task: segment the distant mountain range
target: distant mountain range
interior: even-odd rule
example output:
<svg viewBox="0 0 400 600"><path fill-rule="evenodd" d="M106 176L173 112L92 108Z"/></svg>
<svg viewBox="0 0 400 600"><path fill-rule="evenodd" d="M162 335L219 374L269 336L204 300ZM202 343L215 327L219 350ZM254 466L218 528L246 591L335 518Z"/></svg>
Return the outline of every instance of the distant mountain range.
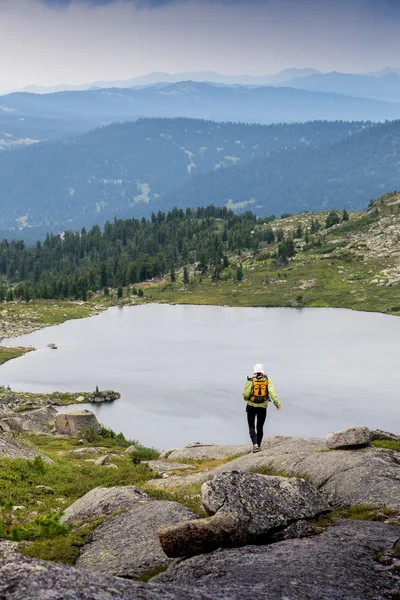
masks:
<svg viewBox="0 0 400 600"><path fill-rule="evenodd" d="M78 91L102 88L118 88L122 89L126 88L147 86L159 83L178 83L184 81L204 82L221 84L252 85L269 85L276 84L300 77L311 75L319 73L316 69L309 68L297 69L293 68L284 70L274 75L257 76L249 75L229 75L206 71L198 72L182 72L174 74L163 72L154 72L146 75L124 80L96 81L91 83L74 85L41 86L33 85L23 87L19 92L28 92L40 94L64 91Z"/></svg>
<svg viewBox="0 0 400 600"><path fill-rule="evenodd" d="M121 218L149 216L151 212L179 207L210 205L227 206L239 212L249 208L260 215L334 208L362 209L371 197L400 187L400 121L378 125L352 122L315 122L264 126L214 122L186 119L142 119L132 123L116 124L84 134L68 141L55 141L0 153L0 230L8 236L33 240L44 236L47 231L57 232L100 224L115 217Z"/></svg>
<svg viewBox="0 0 400 600"><path fill-rule="evenodd" d="M15 93L0 97L0 141L2 132L18 137L42 140L78 133L118 121L130 121L143 117L182 117L212 120L268 124L283 122L303 122L311 120L382 121L400 118L400 102L396 104L368 98L358 98L332 93L272 86L252 87L233 87L188 81L177 83L122 89L115 88L45 94ZM384 77L372 81L387 81Z"/></svg>
<svg viewBox="0 0 400 600"><path fill-rule="evenodd" d="M299 77L290 81L280 84L283 86L311 91L323 92L341 94L349 96L369 98L390 102L400 103L400 74L393 73L383 74L380 76L368 75L355 75L334 72L323 74L315 74L303 77Z"/></svg>
<svg viewBox="0 0 400 600"><path fill-rule="evenodd" d="M153 85L157 83L178 83L184 81L204 82L231 85L254 85L258 86L269 85L277 85L290 82L295 79L320 74L325 74L313 68L292 68L281 71L276 74L260 76L250 75L230 75L206 71L196 72L182 72L174 74L163 72L153 72L145 75L123 80L96 81L89 83L73 85L69 84L49 86L28 85L16 91L40 94L67 91L80 91L101 88L126 88ZM379 77L390 74L400 75L400 68L392 68L388 67L374 72L354 74L356 76L368 76Z"/></svg>

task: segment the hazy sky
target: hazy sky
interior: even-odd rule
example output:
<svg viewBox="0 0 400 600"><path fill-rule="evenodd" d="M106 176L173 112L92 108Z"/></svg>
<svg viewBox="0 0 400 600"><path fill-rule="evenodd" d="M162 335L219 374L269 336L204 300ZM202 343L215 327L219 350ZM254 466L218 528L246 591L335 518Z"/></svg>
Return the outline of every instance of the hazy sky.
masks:
<svg viewBox="0 0 400 600"><path fill-rule="evenodd" d="M400 66L399 32L400 22L400 0L71 0L0 0L0 89L19 87L28 84L52 85L62 83L84 83L99 80L125 79L155 71L171 72L209 70L234 74L270 74L286 68L311 66L324 71L337 70L348 72L375 70L387 66Z"/></svg>

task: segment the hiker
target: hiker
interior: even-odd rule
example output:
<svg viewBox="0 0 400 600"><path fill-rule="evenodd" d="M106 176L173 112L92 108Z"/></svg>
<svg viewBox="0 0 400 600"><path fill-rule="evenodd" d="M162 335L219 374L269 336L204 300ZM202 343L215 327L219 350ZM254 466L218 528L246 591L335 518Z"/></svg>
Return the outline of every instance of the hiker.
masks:
<svg viewBox="0 0 400 600"><path fill-rule="evenodd" d="M243 393L243 397L247 404L246 411L250 437L253 444L253 452L259 452L263 436L263 427L266 419L268 402L272 400L278 411L282 408L278 399L273 385L271 379L266 376L263 364L256 364L254 367L254 373L253 377L248 377L245 386Z"/></svg>

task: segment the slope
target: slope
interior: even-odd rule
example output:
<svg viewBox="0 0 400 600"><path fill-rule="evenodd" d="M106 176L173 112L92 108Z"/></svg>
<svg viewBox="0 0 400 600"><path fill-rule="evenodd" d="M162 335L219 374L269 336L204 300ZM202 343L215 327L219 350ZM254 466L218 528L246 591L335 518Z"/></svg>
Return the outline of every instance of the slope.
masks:
<svg viewBox="0 0 400 600"><path fill-rule="evenodd" d="M163 203L166 208L174 206L199 206L210 203L237 209L249 208L259 215L310 210L324 210L332 207L358 210L365 207L370 198L400 187L400 121L371 126L356 136L350 136L336 144L327 144L317 148L285 148L274 151L243 166L237 165L228 169L197 176L178 191L168 195Z"/></svg>
<svg viewBox="0 0 400 600"><path fill-rule="evenodd" d="M32 235L102 223L109 219L148 215L163 204L162 197L190 180L196 174L219 170L232 164L248 163L253 159L269 153L273 148L311 146L342 140L363 130L364 124L320 122L292 125L261 126L182 119L149 119L131 123L117 124L88 133L69 141L38 144L33 147L10 151L0 154L0 229L21 230Z"/></svg>

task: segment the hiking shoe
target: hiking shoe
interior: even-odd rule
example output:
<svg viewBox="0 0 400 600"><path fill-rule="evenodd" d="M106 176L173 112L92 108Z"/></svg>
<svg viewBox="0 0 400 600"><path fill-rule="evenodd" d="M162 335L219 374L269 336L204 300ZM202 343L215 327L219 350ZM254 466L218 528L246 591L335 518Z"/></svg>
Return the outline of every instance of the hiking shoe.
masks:
<svg viewBox="0 0 400 600"><path fill-rule="evenodd" d="M253 453L259 452L260 450L260 446L259 448L258 444L254 444L253 447Z"/></svg>

